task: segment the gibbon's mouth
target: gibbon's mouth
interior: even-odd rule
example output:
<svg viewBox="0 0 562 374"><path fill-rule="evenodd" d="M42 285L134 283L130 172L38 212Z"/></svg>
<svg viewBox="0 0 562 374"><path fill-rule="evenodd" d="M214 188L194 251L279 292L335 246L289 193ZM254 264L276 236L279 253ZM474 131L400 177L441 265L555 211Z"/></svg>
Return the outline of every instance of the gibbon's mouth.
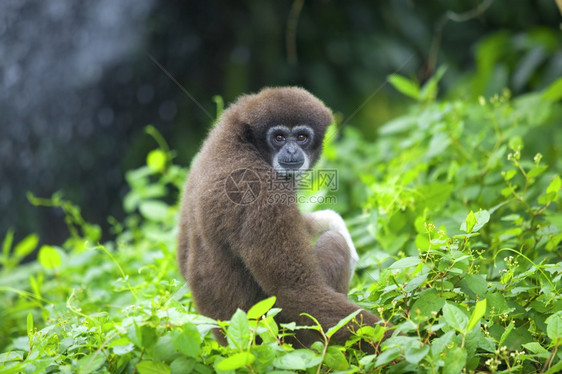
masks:
<svg viewBox="0 0 562 374"><path fill-rule="evenodd" d="M293 170L294 169L298 169L304 164L304 160L297 160L295 161L279 161L280 166L281 166L285 169L289 169Z"/></svg>

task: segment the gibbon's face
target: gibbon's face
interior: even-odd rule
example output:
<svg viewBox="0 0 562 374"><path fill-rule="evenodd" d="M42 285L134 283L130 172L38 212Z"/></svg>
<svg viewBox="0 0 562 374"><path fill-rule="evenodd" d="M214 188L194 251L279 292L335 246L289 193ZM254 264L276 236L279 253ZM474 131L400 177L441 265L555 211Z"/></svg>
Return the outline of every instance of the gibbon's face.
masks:
<svg viewBox="0 0 562 374"><path fill-rule="evenodd" d="M267 137L266 141L272 152L272 157L271 164L276 171L283 175L291 175L303 172L309 169L311 165L311 157L309 153L313 143L314 137L314 133L311 127L304 125L298 125L291 128L282 125L278 125L270 128L267 133Z"/></svg>
<svg viewBox="0 0 562 374"><path fill-rule="evenodd" d="M229 116L225 119L226 123L231 123L232 129L240 134L239 139L257 150L266 162L274 168L278 174L287 177L299 174L312 167L320 155L325 132L332 120L331 112L322 102L305 90L297 87L265 88L257 94L244 96L226 112ZM230 136L232 131L227 129L226 135Z"/></svg>

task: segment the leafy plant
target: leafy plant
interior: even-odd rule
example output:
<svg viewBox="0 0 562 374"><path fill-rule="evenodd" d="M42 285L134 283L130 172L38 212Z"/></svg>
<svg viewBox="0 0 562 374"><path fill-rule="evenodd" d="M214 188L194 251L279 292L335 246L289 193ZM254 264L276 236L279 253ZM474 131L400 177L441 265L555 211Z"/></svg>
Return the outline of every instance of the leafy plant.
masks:
<svg viewBox="0 0 562 374"><path fill-rule="evenodd" d="M13 231L5 235L2 248L0 282L0 370L4 373L75 372L84 373L105 372L172 373L379 372L452 373L468 372L551 373L562 371L562 301L560 294L562 273L561 134L558 128L562 118L562 80L543 91L512 99L509 92L476 101L436 100L440 74L421 87L415 82L394 75L389 81L418 102L405 115L384 125L376 142L367 142L353 128L344 128L342 139L325 143L325 157L320 166L338 170L338 191L316 191L337 196L337 210L345 213L361 258L349 297L393 323L398 334L382 342L383 326L362 326L344 346L331 345L330 337L354 315L325 332L311 315L309 326L276 323L275 298L265 299L247 311L237 311L229 321L213 321L195 312L190 292L177 270L175 254L177 203L187 170L174 164L174 153L153 126L146 129L159 146L148 154L145 166L126 174L131 189L123 201L128 217L121 223L111 217L114 239L101 244L99 226L85 222L78 208L57 193L50 200L28 195L32 204L59 207L65 214L70 238L61 246L40 246L37 260L22 264L22 260L39 247L39 239L34 233L13 244ZM307 349L289 345L285 339L299 329L317 329L320 340ZM212 338L211 330L222 329L229 343L223 347ZM373 352L359 351L359 341L371 341Z"/></svg>

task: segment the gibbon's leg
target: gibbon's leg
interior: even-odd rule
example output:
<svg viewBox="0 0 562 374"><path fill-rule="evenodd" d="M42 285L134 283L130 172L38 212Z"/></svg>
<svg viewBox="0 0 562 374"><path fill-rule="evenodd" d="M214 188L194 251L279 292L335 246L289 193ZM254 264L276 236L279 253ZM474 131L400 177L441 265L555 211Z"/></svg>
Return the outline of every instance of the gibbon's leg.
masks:
<svg viewBox="0 0 562 374"><path fill-rule="evenodd" d="M348 275L352 276L354 272L355 266L359 259L358 255L348 230L345 223L339 214L332 210L322 210L305 214L304 216L308 231L315 236L328 231L332 231L340 234L344 240L345 246L349 253L349 259L348 263L349 269Z"/></svg>
<svg viewBox="0 0 562 374"><path fill-rule="evenodd" d="M322 274L327 284L337 292L347 295L350 277L350 251L343 236L338 232L331 230L325 232L320 236L315 245L315 249Z"/></svg>

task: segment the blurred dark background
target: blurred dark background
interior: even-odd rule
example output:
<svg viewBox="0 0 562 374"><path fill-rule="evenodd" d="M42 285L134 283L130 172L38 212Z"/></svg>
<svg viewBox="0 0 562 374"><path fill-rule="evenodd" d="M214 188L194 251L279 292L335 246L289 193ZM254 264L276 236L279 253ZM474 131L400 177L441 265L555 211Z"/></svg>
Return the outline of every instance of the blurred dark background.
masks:
<svg viewBox="0 0 562 374"><path fill-rule="evenodd" d="M26 199L27 190L43 198L62 190L65 197L80 205L86 220L102 225L107 236L107 216L123 218L122 199L127 190L123 172L143 165L147 152L157 145L142 129L152 123L177 152L176 162L187 166L213 121L216 111L213 95L221 95L227 104L239 95L272 85L299 85L311 90L352 126L359 127L368 139L375 139L378 126L407 108L410 101L385 84L387 75L395 72L424 81L441 65L449 66L440 91L469 100L481 95L491 96L507 86L515 95L543 88L562 75L561 16L554 0L468 0L436 1L392 0L182 1L99 0L94 2L3 0L0 6L0 241L10 227L15 230L15 241L32 232L38 232L43 243L60 244L68 235L60 209L32 207ZM197 100L197 104L169 77L168 73Z"/></svg>

